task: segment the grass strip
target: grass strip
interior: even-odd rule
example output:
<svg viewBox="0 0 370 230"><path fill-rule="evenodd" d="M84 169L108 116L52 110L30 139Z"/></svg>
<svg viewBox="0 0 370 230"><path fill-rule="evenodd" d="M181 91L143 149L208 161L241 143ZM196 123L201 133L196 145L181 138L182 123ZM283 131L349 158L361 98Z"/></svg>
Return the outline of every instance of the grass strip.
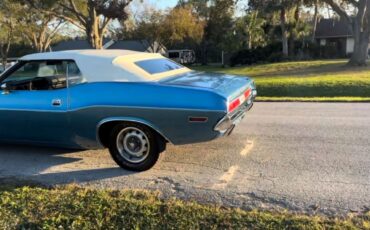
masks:
<svg viewBox="0 0 370 230"><path fill-rule="evenodd" d="M319 60L317 61L287 62L282 63L264 64L229 68L225 68L210 66L201 66L195 67L196 70L210 72L216 72L228 74L233 74L252 77L256 83L259 96L266 98L271 97L289 98L294 97L296 102L298 98L303 98L298 101L304 101L304 98L352 98L356 101L368 101L368 99L360 100L355 98L370 98L370 67L366 67L350 68L345 65L346 60ZM326 99L320 101L326 101Z"/></svg>
<svg viewBox="0 0 370 230"><path fill-rule="evenodd" d="M359 216L349 216L345 219L341 219L313 216L296 215L288 212L280 213L275 213L260 211L245 211L238 209L224 208L215 206L203 205L193 202L186 202L175 199L165 200L160 199L157 193L142 191L125 191L97 190L71 186L49 189L37 187L27 187L11 188L9 186L0 188L0 229L360 229L370 229L370 213Z"/></svg>
<svg viewBox="0 0 370 230"><path fill-rule="evenodd" d="M256 101L263 102L370 102L370 97L257 97Z"/></svg>

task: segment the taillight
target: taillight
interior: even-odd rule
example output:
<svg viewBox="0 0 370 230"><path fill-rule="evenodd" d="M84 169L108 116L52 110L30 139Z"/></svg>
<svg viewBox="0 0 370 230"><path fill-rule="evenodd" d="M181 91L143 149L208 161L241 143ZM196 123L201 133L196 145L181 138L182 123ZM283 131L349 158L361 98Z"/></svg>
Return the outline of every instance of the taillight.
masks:
<svg viewBox="0 0 370 230"><path fill-rule="evenodd" d="M236 109L241 103L239 99L239 98L235 100L230 103L228 107L228 112L230 113Z"/></svg>
<svg viewBox="0 0 370 230"><path fill-rule="evenodd" d="M252 89L250 88L244 92L241 96L230 103L229 102L228 111L230 113L233 111L247 100L250 96L252 92Z"/></svg>
<svg viewBox="0 0 370 230"><path fill-rule="evenodd" d="M244 94L245 98L249 98L249 97L251 94L251 89L250 87L247 91L246 90Z"/></svg>

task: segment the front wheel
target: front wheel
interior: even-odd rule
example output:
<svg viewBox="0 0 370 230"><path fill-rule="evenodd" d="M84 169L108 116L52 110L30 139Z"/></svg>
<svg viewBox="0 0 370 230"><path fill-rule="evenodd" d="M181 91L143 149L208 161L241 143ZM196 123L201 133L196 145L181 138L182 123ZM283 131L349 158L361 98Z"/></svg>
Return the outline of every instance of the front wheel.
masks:
<svg viewBox="0 0 370 230"><path fill-rule="evenodd" d="M151 130L145 126L139 124L131 123L126 123L124 124L120 124L114 127L110 135L110 139L109 150L112 157L117 164L122 168L134 171L144 171L149 169L153 167L157 161L161 150L159 140L156 133Z"/></svg>

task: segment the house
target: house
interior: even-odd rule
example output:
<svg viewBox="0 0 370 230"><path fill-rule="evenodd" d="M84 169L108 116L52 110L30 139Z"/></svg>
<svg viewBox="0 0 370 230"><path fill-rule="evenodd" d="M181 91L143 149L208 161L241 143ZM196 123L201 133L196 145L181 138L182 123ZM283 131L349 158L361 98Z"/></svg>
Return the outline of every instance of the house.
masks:
<svg viewBox="0 0 370 230"><path fill-rule="evenodd" d="M120 49L137 51L141 52L160 53L164 55L168 52L167 51L166 47L161 44L157 42L150 43L146 40L118 40L108 47L106 48L109 49Z"/></svg>
<svg viewBox="0 0 370 230"><path fill-rule="evenodd" d="M346 21L342 19L331 18L329 19L322 19L318 22L315 34L315 38L318 44L322 47L326 48L327 50L331 50L332 55L336 55L333 57L348 57L353 53L354 49L354 42L353 33L351 28Z"/></svg>
<svg viewBox="0 0 370 230"><path fill-rule="evenodd" d="M142 52L146 52L166 54L167 50L163 45L157 42L151 43L146 40L120 40L116 41L111 39L105 38L103 41L103 49L120 49L137 51ZM76 38L78 39L62 41L51 47L51 51L77 50L82 49L92 49L92 47L87 40L80 39Z"/></svg>

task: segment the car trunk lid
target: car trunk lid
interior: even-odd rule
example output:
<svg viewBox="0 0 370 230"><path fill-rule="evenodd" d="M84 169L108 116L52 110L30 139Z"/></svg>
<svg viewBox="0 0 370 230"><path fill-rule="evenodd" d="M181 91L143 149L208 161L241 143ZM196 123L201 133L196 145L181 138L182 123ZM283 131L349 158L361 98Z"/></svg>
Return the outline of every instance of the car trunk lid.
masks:
<svg viewBox="0 0 370 230"><path fill-rule="evenodd" d="M192 72L192 73L179 76L162 81L164 84L193 87L209 89L225 97L228 102L229 111L235 109L245 102L253 93L252 91L255 89L254 82L250 78L246 77L231 75L227 74L213 73L196 72Z"/></svg>

